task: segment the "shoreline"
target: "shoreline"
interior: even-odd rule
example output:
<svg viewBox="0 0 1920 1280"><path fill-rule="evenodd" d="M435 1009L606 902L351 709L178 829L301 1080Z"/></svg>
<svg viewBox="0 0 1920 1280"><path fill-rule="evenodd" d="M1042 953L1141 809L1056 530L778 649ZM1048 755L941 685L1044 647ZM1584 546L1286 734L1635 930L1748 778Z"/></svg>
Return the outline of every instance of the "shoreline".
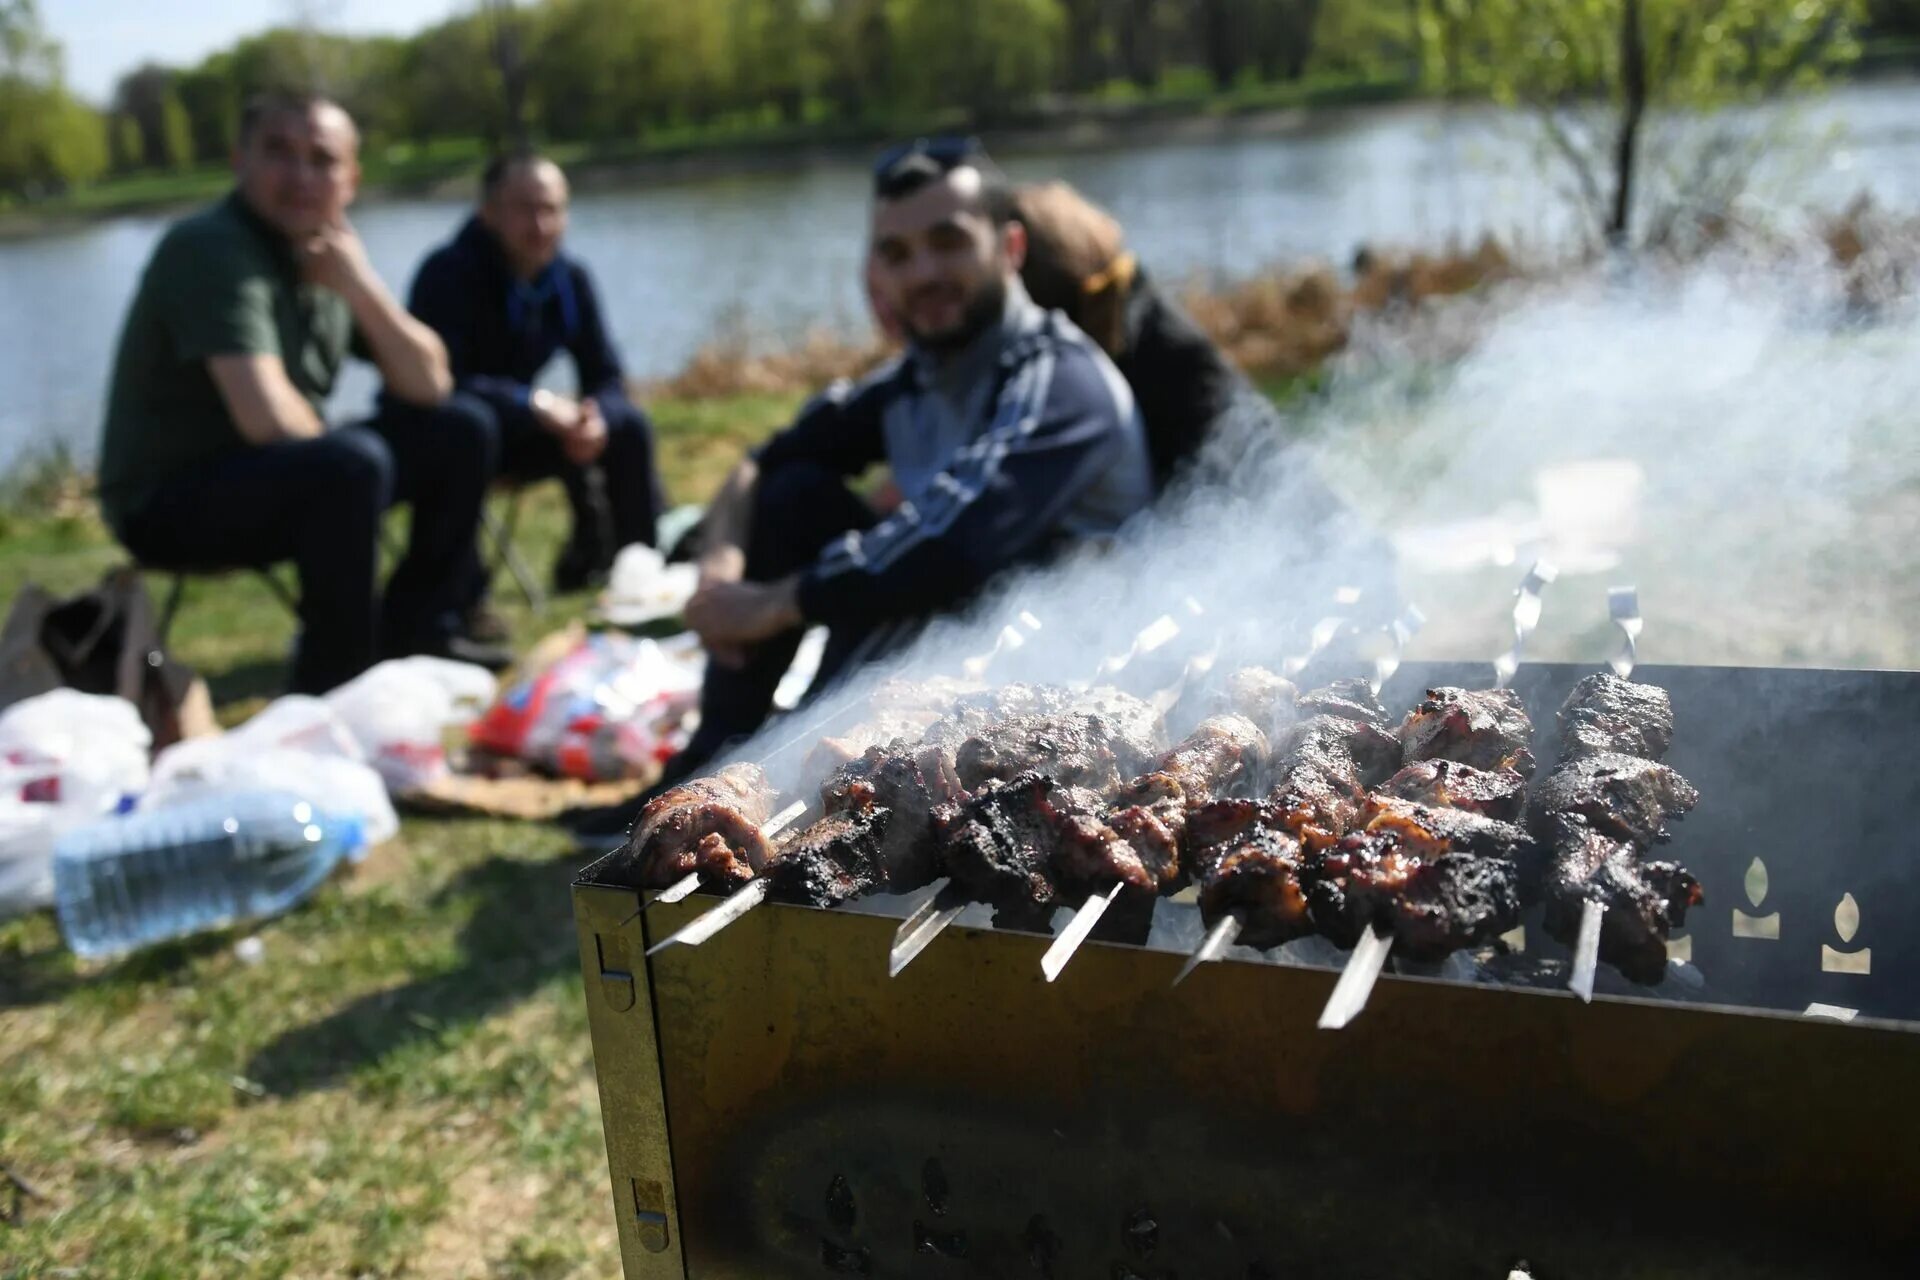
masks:
<svg viewBox="0 0 1920 1280"><path fill-rule="evenodd" d="M1306 134L1358 114L1419 107L1440 102L1398 79L1344 81L1306 85L1296 101L1236 103L1230 97L1036 107L1000 123L972 129L994 152L1010 157L1039 152L1087 153L1136 146ZM875 148L901 136L958 130L951 122L922 121L891 128L872 126L831 127L793 136L721 138L624 150L575 151L575 145L555 143L551 149L564 166L577 192L613 192L648 185L675 185L866 164ZM149 216L190 208L217 197L228 185L225 171L204 170L156 180L168 190L150 198L134 196L96 205L65 203L0 211L0 241L20 241L64 233L124 217ZM376 175L363 181L361 204L380 204L468 195L478 162L465 160L422 163L417 171Z"/></svg>

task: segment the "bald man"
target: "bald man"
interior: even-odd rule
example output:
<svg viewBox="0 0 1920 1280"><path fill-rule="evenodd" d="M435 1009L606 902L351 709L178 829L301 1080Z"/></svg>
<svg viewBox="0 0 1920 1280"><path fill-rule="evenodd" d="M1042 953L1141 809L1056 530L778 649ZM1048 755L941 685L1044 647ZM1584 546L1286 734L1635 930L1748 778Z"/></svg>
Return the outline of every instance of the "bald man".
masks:
<svg viewBox="0 0 1920 1280"><path fill-rule="evenodd" d="M474 539L486 486L496 464L495 443L472 407L454 398L445 347L431 328L408 315L380 281L346 215L359 183L358 132L342 107L322 97L280 95L252 101L243 116L234 156L235 190L222 201L169 227L145 270L119 340L99 461L102 513L124 545L146 563L214 571L294 560L300 577L302 631L289 683L298 692L320 693L354 676L381 655L430 653L498 664L508 656L497 646L472 643L463 621L481 575ZM376 364L389 394L373 421L331 431L323 415L339 371L349 353ZM375 595L383 511L395 500L413 504L409 547L380 604Z"/></svg>
<svg viewBox="0 0 1920 1280"><path fill-rule="evenodd" d="M651 423L627 395L623 367L587 266L562 249L571 203L566 177L555 163L537 154L496 158L482 174L480 207L453 238L423 261L410 292L409 306L444 339L457 388L483 404L500 442L500 472L520 480L560 478L573 507L573 531L552 569L556 590L574 591L602 579L621 546L653 542L663 498L657 481ZM536 384L544 369L563 351L574 366L575 390L567 395Z"/></svg>

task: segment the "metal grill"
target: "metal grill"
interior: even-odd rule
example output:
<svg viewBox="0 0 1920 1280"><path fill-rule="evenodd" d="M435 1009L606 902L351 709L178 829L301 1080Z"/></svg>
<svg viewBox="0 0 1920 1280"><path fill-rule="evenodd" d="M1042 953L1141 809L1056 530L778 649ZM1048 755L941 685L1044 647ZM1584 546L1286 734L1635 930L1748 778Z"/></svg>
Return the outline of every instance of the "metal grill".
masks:
<svg viewBox="0 0 1920 1280"><path fill-rule="evenodd" d="M896 980L885 975L887 943L910 901L869 903L858 914L769 905L705 945L643 959L644 948L713 903L702 897L640 913L637 892L581 875L576 905L618 1218L628 1277L868 1275L1091 1277L1498 1276L1524 1258L1538 1277L1920 1275L1920 1124L1904 1094L1920 1077L1919 850L1908 833L1920 783L1906 765L1920 674L1718 668L1640 668L1672 695L1679 732L1670 760L1703 794L1670 846L1708 893L1671 949L1700 979L1637 989L1604 972L1593 1006L1563 992L1566 952L1529 921L1521 950L1488 972L1389 973L1360 1019L1340 1033L1312 1029L1334 974L1234 953L1170 991L1179 951L1090 943L1056 985L1040 977L1041 937L957 925ZM1542 731L1583 667L1521 666L1513 681ZM1382 695L1398 711L1430 684L1485 684L1486 666L1407 664Z"/></svg>

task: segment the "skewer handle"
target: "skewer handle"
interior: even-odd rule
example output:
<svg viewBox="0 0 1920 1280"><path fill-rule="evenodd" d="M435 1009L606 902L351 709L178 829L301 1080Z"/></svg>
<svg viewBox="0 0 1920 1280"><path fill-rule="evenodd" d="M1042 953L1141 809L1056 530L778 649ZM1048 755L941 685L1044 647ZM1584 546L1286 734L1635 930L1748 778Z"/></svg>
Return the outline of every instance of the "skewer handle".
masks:
<svg viewBox="0 0 1920 1280"><path fill-rule="evenodd" d="M643 905L642 909L658 903L673 903L683 900L697 890L700 884L700 877L698 871L689 873L666 889L661 891Z"/></svg>
<svg viewBox="0 0 1920 1280"><path fill-rule="evenodd" d="M1542 610L1542 593L1558 576L1558 568L1546 559L1536 560L1516 590L1516 598L1512 613L1514 638L1511 648L1494 660L1495 688L1505 689L1518 670L1526 641L1539 622Z"/></svg>
<svg viewBox="0 0 1920 1280"><path fill-rule="evenodd" d="M1644 625L1637 596L1637 588L1632 586L1608 588L1609 615L1622 634L1622 646L1608 662L1615 675L1623 679L1629 678L1637 662L1637 642Z"/></svg>
<svg viewBox="0 0 1920 1280"><path fill-rule="evenodd" d="M1363 1010L1382 970L1392 946L1392 935L1381 935L1369 927L1363 934L1333 990L1317 1024L1320 1029L1342 1029Z"/></svg>
<svg viewBox="0 0 1920 1280"><path fill-rule="evenodd" d="M889 954L888 966L889 978L896 977L948 927L966 907L970 900L967 894L953 885L949 878L939 880L923 902L897 929Z"/></svg>

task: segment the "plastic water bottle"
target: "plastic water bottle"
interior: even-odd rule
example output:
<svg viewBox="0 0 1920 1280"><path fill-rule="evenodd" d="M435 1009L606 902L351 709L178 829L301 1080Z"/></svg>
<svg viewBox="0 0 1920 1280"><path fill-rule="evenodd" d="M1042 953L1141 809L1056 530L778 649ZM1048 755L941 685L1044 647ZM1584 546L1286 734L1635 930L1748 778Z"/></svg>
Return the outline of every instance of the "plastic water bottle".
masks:
<svg viewBox="0 0 1920 1280"><path fill-rule="evenodd" d="M326 814L294 793L259 791L219 796L71 830L60 838L53 853L56 909L67 944L82 957L114 956L162 941L278 914L293 907L320 886L340 860L361 848L365 838L358 817Z"/></svg>

